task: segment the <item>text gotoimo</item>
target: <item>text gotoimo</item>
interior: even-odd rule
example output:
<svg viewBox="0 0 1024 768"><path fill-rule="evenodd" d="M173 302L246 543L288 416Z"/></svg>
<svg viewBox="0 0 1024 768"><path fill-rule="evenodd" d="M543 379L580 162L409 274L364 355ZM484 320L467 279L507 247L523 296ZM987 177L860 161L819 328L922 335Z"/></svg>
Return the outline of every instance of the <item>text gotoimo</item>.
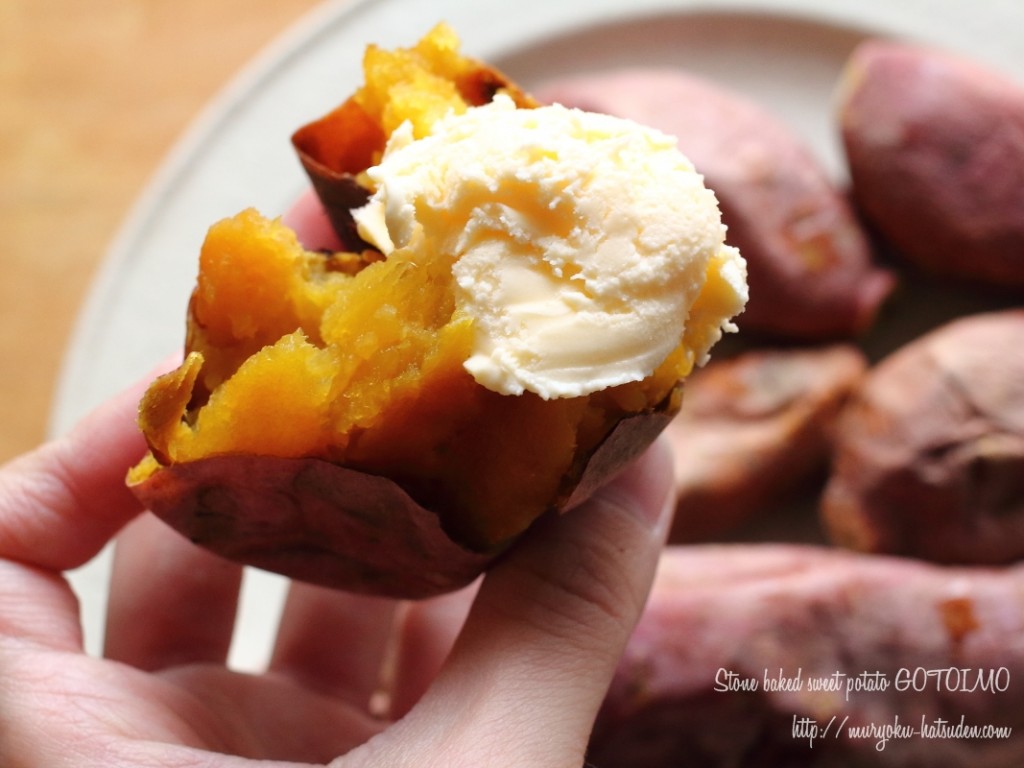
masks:
<svg viewBox="0 0 1024 768"><path fill-rule="evenodd" d="M913 669L902 668L897 671L894 680L894 689L898 691L912 691L957 692L968 693L975 692L998 693L1007 691L1010 685L1010 672L1008 668L982 669L950 667L942 668L931 668L917 667Z"/></svg>

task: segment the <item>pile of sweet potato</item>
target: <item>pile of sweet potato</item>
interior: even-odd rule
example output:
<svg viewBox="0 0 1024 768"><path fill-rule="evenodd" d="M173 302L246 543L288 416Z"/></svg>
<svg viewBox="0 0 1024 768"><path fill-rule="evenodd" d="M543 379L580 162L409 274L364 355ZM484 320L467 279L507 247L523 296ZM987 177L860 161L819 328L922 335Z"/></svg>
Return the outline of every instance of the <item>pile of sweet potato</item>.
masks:
<svg viewBox="0 0 1024 768"><path fill-rule="evenodd" d="M1005 563L1024 557L1024 349L1021 344L1024 313L1008 310L966 313L905 344L876 367L841 420L832 477L821 510L832 537L860 549L908 554L944 562ZM992 307L1019 306L1024 292L1024 87L971 61L947 53L873 41L856 50L845 75L839 117L855 198L866 219L917 280L930 279L954 290L977 286L992 293Z"/></svg>
<svg viewBox="0 0 1024 768"><path fill-rule="evenodd" d="M538 98L629 117L674 134L719 197L730 238L748 259L751 295L733 360L720 357L687 385L686 404L671 430L680 458L677 542L739 536L736 526L757 516L761 532L767 514L787 506L797 491L819 497L825 533L834 541L853 548L958 563L1010 562L1024 555L1024 481L1016 482L1024 457L1024 354L1017 352L1021 315L1008 310L1024 295L1024 86L963 57L900 42L869 40L854 51L837 86L836 129L847 154L849 190L830 178L801 137L763 106L712 82L674 70L633 69L554 80L538 92Z"/></svg>
<svg viewBox="0 0 1024 768"><path fill-rule="evenodd" d="M715 84L678 72L640 69L558 80L536 93L542 99L627 116L674 134L719 197L731 239L748 259L751 297L731 359L722 355L687 383L683 408L668 431L678 454L677 517L659 579L594 732L591 761L600 768L689 765L1024 765L1024 657L1019 638L1024 626L1020 564L1024 556L1024 307L1024 135L1024 85L961 56L897 41L868 40L854 51L836 87L836 130L846 154L849 187L830 179L800 138L769 111ZM783 678L877 673L889 686L819 694L765 690L764 671ZM928 678L897 691L894 677L921 668L1005 675L1004 690L982 692ZM1008 735L934 737L923 727L936 721L1009 727ZM849 726L890 726L888 742L858 738ZM756 690L728 686L752 678L763 682ZM900 719L918 733L896 739Z"/></svg>

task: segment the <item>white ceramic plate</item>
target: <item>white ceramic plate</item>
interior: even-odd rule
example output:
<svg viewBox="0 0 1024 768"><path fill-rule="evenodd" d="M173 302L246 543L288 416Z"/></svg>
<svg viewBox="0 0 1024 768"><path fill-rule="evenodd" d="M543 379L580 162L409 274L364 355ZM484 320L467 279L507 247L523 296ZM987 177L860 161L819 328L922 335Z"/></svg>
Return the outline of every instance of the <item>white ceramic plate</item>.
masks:
<svg viewBox="0 0 1024 768"><path fill-rule="evenodd" d="M467 54L493 62L528 88L549 77L624 65L675 65L711 77L766 104L807 138L828 169L840 177L842 165L831 116L833 86L847 54L866 35L889 35L925 41L961 51L1024 79L1024 4L1014 0L706 0L461 0L344 0L326 3L285 34L225 89L179 142L128 217L91 290L68 351L54 407L52 430L60 433L103 399L140 377L183 342L185 308L195 275L198 248L209 224L250 205L270 214L282 213L307 183L288 141L292 130L336 105L361 82L360 59L367 42L393 47L410 45L439 20L450 22L462 39ZM266 656L269 631L279 608L284 580L249 572L232 663L241 668L257 668ZM99 650L109 557L108 551L71 577L82 600L88 649Z"/></svg>

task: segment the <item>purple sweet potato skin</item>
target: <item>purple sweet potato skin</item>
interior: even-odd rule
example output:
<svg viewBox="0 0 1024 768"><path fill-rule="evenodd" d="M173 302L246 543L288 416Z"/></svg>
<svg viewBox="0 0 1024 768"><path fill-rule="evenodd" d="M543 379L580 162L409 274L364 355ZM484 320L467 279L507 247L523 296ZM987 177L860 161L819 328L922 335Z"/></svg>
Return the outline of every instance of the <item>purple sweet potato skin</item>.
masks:
<svg viewBox="0 0 1024 768"><path fill-rule="evenodd" d="M427 598L462 588L486 570L514 541L495 542L484 547L469 547L442 526L443 509L421 503L396 480L313 457L297 458L231 454L160 466L143 479L130 483L133 492L154 514L195 543L226 558L299 580L341 590L406 599ZM653 409L622 418L591 452L578 456L577 465L565 478L563 494L551 500L550 513L570 513L644 451L672 421L680 399L675 391Z"/></svg>
<svg viewBox="0 0 1024 768"><path fill-rule="evenodd" d="M227 455L163 467L132 490L159 517L195 543L226 558L322 586L393 597L420 598L451 591L471 582L497 553L476 553L453 542L441 528L437 515L419 505L394 482L315 458L285 458Z"/></svg>
<svg viewBox="0 0 1024 768"><path fill-rule="evenodd" d="M1024 86L975 62L946 52L898 42L874 40L862 44L850 57L840 89L838 116L856 203L879 234L892 245L895 253L927 273L993 285L1019 293L1024 287Z"/></svg>
<svg viewBox="0 0 1024 768"><path fill-rule="evenodd" d="M677 507L670 540L685 543L718 539L748 520L769 516L820 475L829 464L833 429L844 402L861 380L867 368L867 357L855 346L843 343L812 347L754 349L729 359L711 361L706 367L693 373L687 382L681 410L665 432L675 452Z"/></svg>
<svg viewBox="0 0 1024 768"><path fill-rule="evenodd" d="M681 71L640 68L572 77L550 82L534 91L538 99L632 119L677 137L681 151L689 157L719 200L730 243L739 248L747 260L751 297L741 321L744 332L757 332L775 337L816 341L857 336L870 327L895 282L892 274L872 264L872 248L850 206L801 139L770 112L723 87Z"/></svg>
<svg viewBox="0 0 1024 768"><path fill-rule="evenodd" d="M667 766L858 766L1001 767L1024 764L1024 646L1015 640L1024 634L1024 566L999 569L948 568L908 560L789 545L707 545L670 548L662 559L648 606L628 645L593 732L587 763L602 768L663 768ZM876 738L857 738L852 728L873 725L960 724L1010 727L1008 738L892 738L879 751ZM937 681L916 670L967 669L961 683ZM766 690L764 678L804 681L801 690ZM806 717L817 723L819 737L813 740L793 727ZM839 679L838 690L810 691L810 679ZM991 669L992 690L961 691L987 677ZM885 691L879 685L846 683L849 678L888 682ZM757 690L742 690L735 681L757 680Z"/></svg>
<svg viewBox="0 0 1024 768"><path fill-rule="evenodd" d="M1024 338L1024 309L976 314L953 321L904 346L874 367L847 405L837 428L832 474L822 499L821 512L827 531L836 543L865 551L898 554L951 563L1007 563L1024 557L1024 357L1021 345Z"/></svg>

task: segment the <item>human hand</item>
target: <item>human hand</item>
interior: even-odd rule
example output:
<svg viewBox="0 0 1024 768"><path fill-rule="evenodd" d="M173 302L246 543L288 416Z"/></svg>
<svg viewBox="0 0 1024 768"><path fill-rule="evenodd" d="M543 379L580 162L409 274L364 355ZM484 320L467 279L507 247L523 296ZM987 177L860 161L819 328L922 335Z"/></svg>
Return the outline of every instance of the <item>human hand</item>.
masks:
<svg viewBox="0 0 1024 768"><path fill-rule="evenodd" d="M585 505L563 516L542 520L471 590L414 604L292 583L268 668L262 674L243 674L226 667L242 569L191 544L142 510L123 482L125 473L145 449L134 422L140 387L105 404L66 436L12 462L0 471L0 764L8 768L92 768L256 768L283 768L301 763L329 764L334 768L374 766L581 766L590 729L628 636L642 609L667 528L671 499L671 459L660 442ZM109 599L105 659L84 654L77 602L62 572L88 561L120 530ZM307 240L319 237L307 202L292 217Z"/></svg>

